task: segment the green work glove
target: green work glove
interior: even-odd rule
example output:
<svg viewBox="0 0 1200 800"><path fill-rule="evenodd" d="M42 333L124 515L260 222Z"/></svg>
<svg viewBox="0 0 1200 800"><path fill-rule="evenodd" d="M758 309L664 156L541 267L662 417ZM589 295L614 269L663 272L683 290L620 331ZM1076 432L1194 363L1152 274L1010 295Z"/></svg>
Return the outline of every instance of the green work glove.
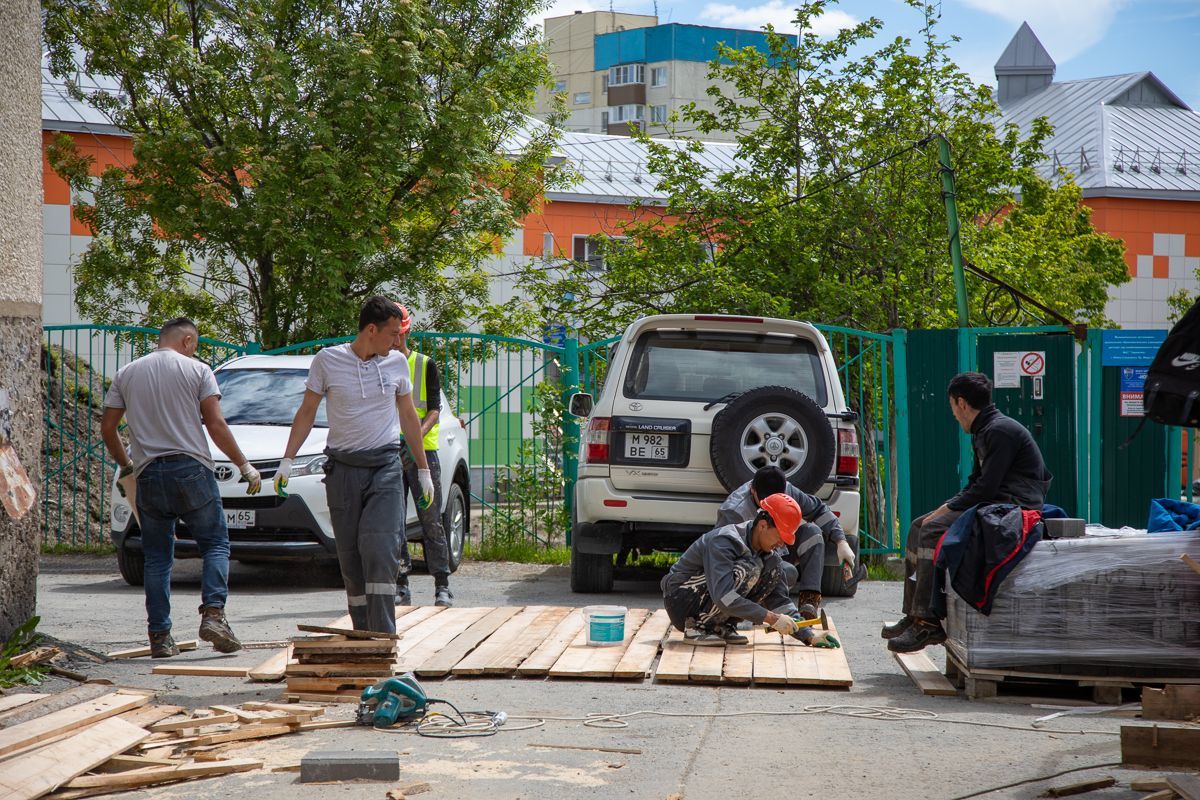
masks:
<svg viewBox="0 0 1200 800"><path fill-rule="evenodd" d="M422 510L427 509L432 505L434 498L434 486L431 475L430 469L418 469L417 475L421 490L421 495L417 502L418 507Z"/></svg>
<svg viewBox="0 0 1200 800"><path fill-rule="evenodd" d="M830 633L822 631L814 634L804 642L809 646L826 649L837 649L841 647L839 641Z"/></svg>
<svg viewBox="0 0 1200 800"><path fill-rule="evenodd" d="M292 465L292 459L286 457L281 460L274 479L274 486L276 494L283 499L289 496L286 490L290 476Z"/></svg>

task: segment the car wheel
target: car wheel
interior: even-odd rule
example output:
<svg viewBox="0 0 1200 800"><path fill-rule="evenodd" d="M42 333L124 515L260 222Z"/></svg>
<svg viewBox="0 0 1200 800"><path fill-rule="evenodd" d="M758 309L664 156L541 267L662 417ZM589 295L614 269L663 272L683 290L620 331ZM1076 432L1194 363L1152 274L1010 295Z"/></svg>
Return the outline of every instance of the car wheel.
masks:
<svg viewBox="0 0 1200 800"><path fill-rule="evenodd" d="M612 591L614 578L614 564L612 555L580 553L578 549L577 536L572 536L570 583L572 591L578 593L608 593Z"/></svg>
<svg viewBox="0 0 1200 800"><path fill-rule="evenodd" d="M844 578L841 563L832 565L824 565L822 576L822 595L830 597L854 597L860 581L852 581L848 586ZM847 534L847 540L855 554L856 571L863 569L859 554L858 536Z"/></svg>
<svg viewBox="0 0 1200 800"><path fill-rule="evenodd" d="M758 469L770 465L780 467L791 483L804 492L813 493L820 489L828 478L834 464L836 445L832 428L822 408L808 396L794 389L781 386L765 386L743 393L731 402L714 417L710 442L710 456L716 475L726 489L731 491L750 480Z"/></svg>
<svg viewBox="0 0 1200 800"><path fill-rule="evenodd" d="M443 530L447 539L449 568L452 573L458 569L462 561L465 542L469 532L469 511L461 484L456 482L451 484L445 505L443 521Z"/></svg>
<svg viewBox="0 0 1200 800"><path fill-rule="evenodd" d="M121 547L117 552L117 561L120 574L127 583L132 586L144 586L144 573L145 561L143 552L133 550L127 547Z"/></svg>

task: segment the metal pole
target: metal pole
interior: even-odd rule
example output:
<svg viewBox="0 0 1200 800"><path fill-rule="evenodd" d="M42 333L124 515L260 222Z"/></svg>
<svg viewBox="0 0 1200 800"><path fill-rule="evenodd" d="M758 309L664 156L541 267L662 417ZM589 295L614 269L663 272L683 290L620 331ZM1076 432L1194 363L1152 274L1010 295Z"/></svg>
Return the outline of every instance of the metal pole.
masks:
<svg viewBox="0 0 1200 800"><path fill-rule="evenodd" d="M943 134L936 134L939 165L949 235L950 255L955 289L958 324L961 328L969 327L969 315L961 247L960 226L956 202L955 181L951 158L950 142Z"/></svg>
<svg viewBox="0 0 1200 800"><path fill-rule="evenodd" d="M897 519L893 524L898 523L898 537L891 541L898 541L900 553L904 553L908 528L911 523L911 466L909 397L907 355L907 330L895 329L892 333L893 340L896 422L894 432L896 439L896 463L893 470L897 480Z"/></svg>

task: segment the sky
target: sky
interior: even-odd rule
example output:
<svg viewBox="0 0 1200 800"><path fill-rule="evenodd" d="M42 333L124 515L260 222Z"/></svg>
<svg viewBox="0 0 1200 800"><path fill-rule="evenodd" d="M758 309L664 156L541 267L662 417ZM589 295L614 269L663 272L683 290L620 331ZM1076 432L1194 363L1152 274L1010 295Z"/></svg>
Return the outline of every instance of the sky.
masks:
<svg viewBox="0 0 1200 800"><path fill-rule="evenodd" d="M1056 81L1151 70L1194 110L1200 111L1200 60L1196 52L1200 42L1200 0L941 0L939 29L943 38L954 34L961 39L950 51L958 64L978 81L994 84L993 65L1023 20L1028 22L1057 65ZM672 22L753 29L772 23L779 32L793 31L794 0L611 0L561 0L554 0L544 16L558 16L578 10L610 10L649 14L657 12L661 23ZM900 0L844 0L827 11L814 27L818 34L828 34L842 27L874 16L884 22L880 42L897 35L917 36L923 20L921 15Z"/></svg>

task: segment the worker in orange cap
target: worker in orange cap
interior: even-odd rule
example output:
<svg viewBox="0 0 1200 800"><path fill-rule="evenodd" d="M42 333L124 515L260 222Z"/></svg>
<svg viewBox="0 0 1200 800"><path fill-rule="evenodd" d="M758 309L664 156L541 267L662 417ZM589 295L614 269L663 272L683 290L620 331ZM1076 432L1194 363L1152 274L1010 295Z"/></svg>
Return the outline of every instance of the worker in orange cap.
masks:
<svg viewBox="0 0 1200 800"><path fill-rule="evenodd" d="M665 608L674 626L684 632L685 641L700 646L719 646L748 643L748 638L736 629L740 620L766 624L783 635L791 635L813 647L839 647L837 640L826 632L816 633L811 627L797 628L799 613L790 596L790 587L784 575L795 575L794 571L785 571L777 547L794 544L796 532L803 521L800 505L788 494L778 493L763 498L753 519L716 528L697 539L683 554L662 581Z"/></svg>

